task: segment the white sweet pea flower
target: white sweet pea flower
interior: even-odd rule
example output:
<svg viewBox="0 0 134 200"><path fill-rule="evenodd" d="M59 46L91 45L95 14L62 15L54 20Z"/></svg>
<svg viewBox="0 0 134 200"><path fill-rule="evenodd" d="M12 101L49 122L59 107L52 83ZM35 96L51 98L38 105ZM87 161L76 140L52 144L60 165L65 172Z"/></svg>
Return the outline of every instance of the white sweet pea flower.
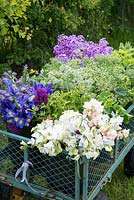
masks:
<svg viewBox="0 0 134 200"><path fill-rule="evenodd" d="M104 136L103 138L104 146L114 146L115 142L115 141L109 138Z"/></svg>
<svg viewBox="0 0 134 200"><path fill-rule="evenodd" d="M56 124L52 127L51 132L51 133L49 137L50 140L57 140L62 141L64 138L66 134L64 125L62 124Z"/></svg>
<svg viewBox="0 0 134 200"><path fill-rule="evenodd" d="M110 123L113 129L117 130L121 130L120 124L121 126L123 122L123 118L119 116L117 116L117 115L113 113L113 115L111 119L110 118Z"/></svg>
<svg viewBox="0 0 134 200"><path fill-rule="evenodd" d="M64 125L69 132L74 132L78 130L81 125L81 124L83 120L83 115L78 112L72 110L68 110L66 111L60 116L59 121L60 123L64 123Z"/></svg>
<svg viewBox="0 0 134 200"><path fill-rule="evenodd" d="M94 134L92 129L90 127L88 128L84 130L83 129L82 135L88 138L89 140L89 138L93 139Z"/></svg>
<svg viewBox="0 0 134 200"><path fill-rule="evenodd" d="M129 128L128 130L124 129L118 132L118 139L120 139L127 138L129 134L129 130L130 132Z"/></svg>
<svg viewBox="0 0 134 200"><path fill-rule="evenodd" d="M89 145L89 143L87 139L83 137L80 139L79 145L80 147L85 148Z"/></svg>
<svg viewBox="0 0 134 200"><path fill-rule="evenodd" d="M49 141L48 143L44 144L44 146L43 147L39 147L39 151L42 153L47 154L50 156L56 156L57 155L56 152L56 147L54 143L52 142L54 141Z"/></svg>
<svg viewBox="0 0 134 200"><path fill-rule="evenodd" d="M40 144L43 140L43 136L41 134L37 139L36 137L35 144L36 145Z"/></svg>
<svg viewBox="0 0 134 200"><path fill-rule="evenodd" d="M33 138L31 138L30 141L27 142L27 144L34 145L36 144L36 140Z"/></svg>
<svg viewBox="0 0 134 200"><path fill-rule="evenodd" d="M37 138L40 136L40 133L36 131L36 133L35 131L32 135L32 137Z"/></svg>
<svg viewBox="0 0 134 200"><path fill-rule="evenodd" d="M34 145L37 145L41 143L43 139L43 138L42 134L38 133L39 132L34 132L32 135L32 139L31 137L32 141L31 140L32 144L34 141Z"/></svg>
<svg viewBox="0 0 134 200"><path fill-rule="evenodd" d="M97 100L93 98L89 101L91 102L85 102L83 106L84 109L83 114L88 115L89 117L93 117L91 116L94 115L92 116L100 114L103 112L104 108L104 106L102 106L102 102L97 101Z"/></svg>
<svg viewBox="0 0 134 200"><path fill-rule="evenodd" d="M43 130L45 126L45 121L42 121L39 125L39 123L34 127L31 129L31 132L34 132L36 130Z"/></svg>
<svg viewBox="0 0 134 200"><path fill-rule="evenodd" d="M104 126L106 126L104 125L109 123L109 118L110 120L109 115L105 114L100 114L102 115L98 115L100 116L100 120L98 124L99 126L99 127Z"/></svg>
<svg viewBox="0 0 134 200"><path fill-rule="evenodd" d="M53 126L53 120L47 119L46 120L44 123L45 124L45 128L47 128Z"/></svg>
<svg viewBox="0 0 134 200"><path fill-rule="evenodd" d="M77 144L77 140L75 136L71 136L66 138L65 137L64 142L66 145L71 147L74 148L74 146L78 145Z"/></svg>
<svg viewBox="0 0 134 200"><path fill-rule="evenodd" d="M54 131L54 125L52 126L50 126L43 130L43 134L44 138L47 137L49 141L50 140L51 140L52 135L53 137Z"/></svg>
<svg viewBox="0 0 134 200"><path fill-rule="evenodd" d="M64 124L64 128L66 132L66 133L71 134L69 133L74 133L78 128L78 127L74 125L76 124L70 123L73 121L66 121Z"/></svg>
<svg viewBox="0 0 134 200"><path fill-rule="evenodd" d="M88 152L84 152L83 155L87 157L87 159L94 158L92 159L96 159L99 155L99 152L95 151L86 151Z"/></svg>
<svg viewBox="0 0 134 200"><path fill-rule="evenodd" d="M101 134L98 134L94 139L93 141L96 147L96 149L102 149L104 147L103 138Z"/></svg>
<svg viewBox="0 0 134 200"><path fill-rule="evenodd" d="M66 120L67 120L71 121L69 120L74 117L75 118L80 117L78 116L82 116L82 114L76 111L70 110L66 110L66 112L65 110L61 116L60 115L59 121L62 122L66 122Z"/></svg>

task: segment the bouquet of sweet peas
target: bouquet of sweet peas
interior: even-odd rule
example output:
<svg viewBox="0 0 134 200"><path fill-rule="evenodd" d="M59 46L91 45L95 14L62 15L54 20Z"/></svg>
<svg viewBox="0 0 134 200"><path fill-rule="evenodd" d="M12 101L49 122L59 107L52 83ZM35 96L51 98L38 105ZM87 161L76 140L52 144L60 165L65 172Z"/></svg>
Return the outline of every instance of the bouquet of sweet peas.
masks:
<svg viewBox="0 0 134 200"><path fill-rule="evenodd" d="M35 125L36 123L36 116L41 112L41 108L40 110L42 104L46 105L48 102L49 97L52 93L52 83L47 86L43 84L37 84L36 82L32 82L27 76L27 81L25 75L24 77L25 72L21 78L17 78L16 75L18 75L14 72L8 71L10 72L5 72L1 80L4 85L0 90L0 111L3 121L7 123L7 128L13 132L14 133L19 133L22 128L30 126L33 124ZM26 72L26 68L24 71Z"/></svg>
<svg viewBox="0 0 134 200"><path fill-rule="evenodd" d="M38 125L32 129L33 132L31 140L27 143L38 148L41 153L46 154L50 156L55 156L60 153L65 149L68 153L74 160L78 160L80 157L85 156L89 159L90 158L94 159L98 157L102 148L110 152L115 143L115 139L122 139L127 137L130 131L122 128L123 118L116 113L112 113L111 116L106 113L103 106L101 102L100 102L95 99L91 99L89 102L85 102L83 106L84 109L82 113L72 110L67 110L62 114L58 120L47 119L40 124L36 124ZM23 146L26 144L22 142Z"/></svg>

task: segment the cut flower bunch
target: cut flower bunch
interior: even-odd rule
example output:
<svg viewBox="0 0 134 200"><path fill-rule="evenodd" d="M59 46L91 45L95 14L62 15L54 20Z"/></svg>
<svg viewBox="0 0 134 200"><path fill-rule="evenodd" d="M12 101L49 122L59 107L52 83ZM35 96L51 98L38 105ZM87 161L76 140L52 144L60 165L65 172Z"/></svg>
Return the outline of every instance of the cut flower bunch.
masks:
<svg viewBox="0 0 134 200"><path fill-rule="evenodd" d="M74 160L78 160L80 157L85 156L89 159L91 158L96 159L99 155L101 150L104 149L110 152L115 143L115 139L122 139L127 137L129 133L129 130L123 129L121 127L124 119L115 113L112 113L110 117L105 111L104 107L101 102L100 102L95 99L91 99L89 102L85 102L83 106L83 113L76 111L72 110L68 110L64 111L62 115L60 116L58 120L54 120L48 119L43 121L32 129L33 134L31 140L27 144L38 148L41 153L46 154L50 156L55 156L60 153L65 149L68 153ZM24 146L25 144L23 141L22 143Z"/></svg>
<svg viewBox="0 0 134 200"><path fill-rule="evenodd" d="M23 74L24 75L20 78L16 78L17 74L14 72L8 71L10 72L5 72L1 80L2 81L2 85L4 85L0 90L0 110L2 117L3 121L7 124L7 128L14 133L20 133L20 131L23 127L27 127L32 125L33 123L35 126L36 119L36 115L37 115L41 112L40 107L41 109L41 105L46 105L48 102L49 97L52 93L52 84L49 84L48 86L34 82L31 81L27 72L27 68L25 66Z"/></svg>

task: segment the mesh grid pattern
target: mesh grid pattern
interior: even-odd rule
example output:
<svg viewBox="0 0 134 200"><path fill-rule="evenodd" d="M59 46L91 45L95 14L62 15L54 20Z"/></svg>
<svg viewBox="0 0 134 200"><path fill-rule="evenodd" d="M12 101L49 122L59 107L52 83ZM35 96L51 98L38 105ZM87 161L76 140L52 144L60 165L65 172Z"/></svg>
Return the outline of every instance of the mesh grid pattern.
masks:
<svg viewBox="0 0 134 200"><path fill-rule="evenodd" d="M74 161L67 159L65 155L61 154L55 157L51 157L41 154L36 148L34 149L30 149L29 155L29 159L34 165L34 166L30 171L30 181L38 185L47 187L51 190L54 190L59 191L71 197L74 197L75 189L75 165ZM41 183L41 179L43 180Z"/></svg>
<svg viewBox="0 0 134 200"><path fill-rule="evenodd" d="M5 141L5 143L0 143L0 173L1 175L5 174L9 175L14 176L17 169L22 165L24 159L23 157L24 153L21 149L20 151L20 143L19 141L8 138L7 137L6 141L4 135L3 137Z"/></svg>
<svg viewBox="0 0 134 200"><path fill-rule="evenodd" d="M39 186L46 187L53 191L57 191L65 194L71 197L74 197L75 193L75 165L74 161L67 159L65 155L61 154L55 157L50 157L42 154L35 148L33 149L29 149L29 161L33 162L33 167L30 167L29 172L29 182L35 184ZM19 141L2 136L5 138L5 142L0 144L0 176L9 175L14 177L16 172L20 167L24 161L24 153L20 148L20 141ZM19 179L21 179L23 174L19 174Z"/></svg>
<svg viewBox="0 0 134 200"><path fill-rule="evenodd" d="M29 161L33 162L33 167L30 167L29 172L29 182L35 184L39 186L46 187L52 191L57 191L63 193L68 196L74 199L75 197L75 162L66 158L66 155L62 154L55 157L50 157L46 155L41 154L37 149L38 148L29 149ZM13 139L5 137L7 136L0 135L0 176L9 175L14 177L17 169L21 166L24 160L24 152L20 148L20 141ZM111 154L103 150L100 155L96 160L89 160L88 183L88 191L89 195L91 194L106 174L114 162L114 150ZM131 133L130 138L125 141L121 139L118 143L118 148L117 152L118 156L126 146L131 140ZM134 131L134 118L132 118L129 124L125 127L129 128L132 134ZM134 115L134 109L130 114Z"/></svg>
<svg viewBox="0 0 134 200"><path fill-rule="evenodd" d="M118 153L120 154L125 147L126 145L131 139L134 135L133 136L134 130L134 118L131 118L129 124L126 124L122 127L130 130L130 135L128 139L127 138L125 142L125 140L120 140L118 143ZM130 113L133 117L134 115L134 108Z"/></svg>
<svg viewBox="0 0 134 200"><path fill-rule="evenodd" d="M96 160L91 160L89 163L89 168L88 177L89 175L88 184L88 188L89 196L92 192L97 186L101 180L106 174L107 172L110 168L114 162L114 153L115 152L111 153L106 152L103 150L100 155ZM118 160L118 157L126 146L130 141L133 136L134 130L134 118L131 118L129 124L123 126L123 128L131 129L130 130L130 137L125 140L119 140L118 143L117 155L116 155ZM134 108L130 113L130 114L134 116Z"/></svg>
<svg viewBox="0 0 134 200"><path fill-rule="evenodd" d="M93 160L89 161L89 165L88 182L88 190L90 194L99 183L100 181L104 176L113 163L113 155L107 152L106 152L103 150L100 155L96 160Z"/></svg>

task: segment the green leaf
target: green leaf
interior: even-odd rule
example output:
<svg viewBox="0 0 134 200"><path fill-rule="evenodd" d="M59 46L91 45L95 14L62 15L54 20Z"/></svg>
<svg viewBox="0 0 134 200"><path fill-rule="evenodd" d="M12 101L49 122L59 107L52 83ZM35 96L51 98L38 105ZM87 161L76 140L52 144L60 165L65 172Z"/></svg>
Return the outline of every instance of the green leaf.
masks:
<svg viewBox="0 0 134 200"><path fill-rule="evenodd" d="M127 96L127 91L120 88L119 88L117 89L116 90L116 94L120 94L119 95L124 97Z"/></svg>
<svg viewBox="0 0 134 200"><path fill-rule="evenodd" d="M12 26L14 30L15 33L19 31L19 25L16 25Z"/></svg>

